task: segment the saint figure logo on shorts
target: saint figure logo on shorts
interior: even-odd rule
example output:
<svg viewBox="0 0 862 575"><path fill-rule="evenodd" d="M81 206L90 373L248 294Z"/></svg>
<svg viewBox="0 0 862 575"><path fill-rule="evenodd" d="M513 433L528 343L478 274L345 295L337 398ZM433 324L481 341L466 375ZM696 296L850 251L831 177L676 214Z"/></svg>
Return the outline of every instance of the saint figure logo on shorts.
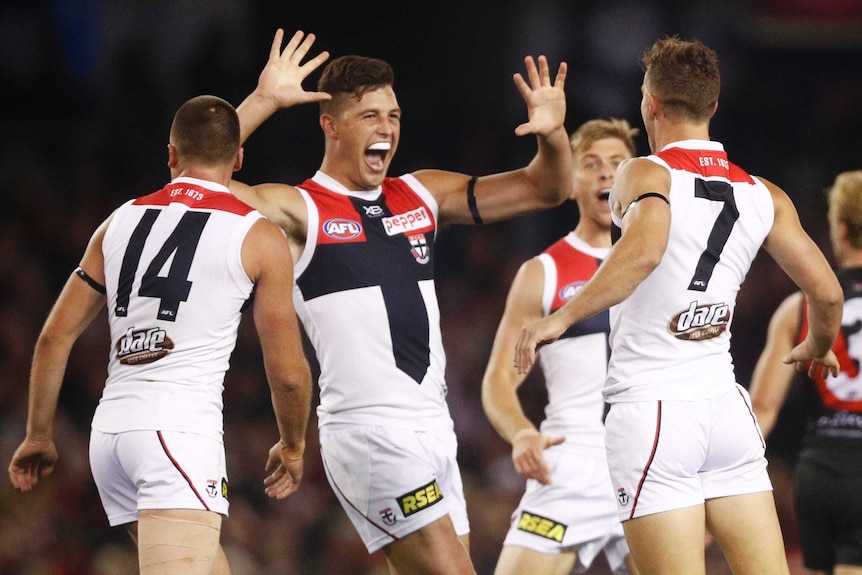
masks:
<svg viewBox="0 0 862 575"><path fill-rule="evenodd" d="M622 506L627 506L630 499L624 488L619 488L617 491L618 500Z"/></svg>
<svg viewBox="0 0 862 575"><path fill-rule="evenodd" d="M214 498L218 495L219 490L218 489L218 481L213 479L208 479L206 483L207 483L206 490L209 497Z"/></svg>
<svg viewBox="0 0 862 575"><path fill-rule="evenodd" d="M411 246L411 252L418 263L423 264L428 263L429 259L429 250L426 238L423 233L408 236Z"/></svg>
<svg viewBox="0 0 862 575"><path fill-rule="evenodd" d="M396 517L392 510L393 509L389 507L379 511L379 514L382 520L385 524L390 526L396 524Z"/></svg>

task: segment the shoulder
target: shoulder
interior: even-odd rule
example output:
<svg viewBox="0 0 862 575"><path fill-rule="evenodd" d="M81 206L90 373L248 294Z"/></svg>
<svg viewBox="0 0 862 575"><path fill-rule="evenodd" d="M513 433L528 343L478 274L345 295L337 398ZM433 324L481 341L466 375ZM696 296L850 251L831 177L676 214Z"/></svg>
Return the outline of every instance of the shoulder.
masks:
<svg viewBox="0 0 862 575"><path fill-rule="evenodd" d="M671 180L671 173L668 168L645 157L639 157L626 160L618 167L615 177L614 194L616 205L612 207L621 215L633 200L647 193L658 194L668 199L670 194Z"/></svg>

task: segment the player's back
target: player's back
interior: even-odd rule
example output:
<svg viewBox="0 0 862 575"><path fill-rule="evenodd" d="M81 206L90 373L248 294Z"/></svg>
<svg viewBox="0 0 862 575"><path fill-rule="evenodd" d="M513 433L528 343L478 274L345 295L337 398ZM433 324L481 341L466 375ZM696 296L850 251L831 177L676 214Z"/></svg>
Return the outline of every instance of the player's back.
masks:
<svg viewBox="0 0 862 575"><path fill-rule="evenodd" d="M729 162L720 143L690 140L673 144L648 158L671 172L670 204L671 220L667 248L660 263L628 299L611 309L611 358L605 395L609 402L656 399L696 399L714 396L735 383L730 348L730 329L739 288L773 223L774 209L769 190L759 181Z"/></svg>
<svg viewBox="0 0 862 575"><path fill-rule="evenodd" d="M223 185L180 177L158 192L126 203L115 212L103 240L111 345L106 387L92 426L106 432L146 429L193 431L221 436L222 399L223 381L235 343L243 306L252 293L253 284L242 267L241 252L243 241L260 214L231 195Z"/></svg>

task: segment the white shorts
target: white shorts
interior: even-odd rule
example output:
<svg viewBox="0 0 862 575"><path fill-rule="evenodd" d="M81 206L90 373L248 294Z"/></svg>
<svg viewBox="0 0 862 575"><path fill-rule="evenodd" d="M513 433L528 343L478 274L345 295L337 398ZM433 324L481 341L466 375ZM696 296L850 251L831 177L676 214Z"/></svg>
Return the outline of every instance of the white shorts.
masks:
<svg viewBox="0 0 862 575"><path fill-rule="evenodd" d="M91 430L89 452L91 471L110 525L115 526L137 521L139 509L184 509L207 510L228 516L228 485L223 442L202 435L179 432L155 431L132 431L112 434Z"/></svg>
<svg viewBox="0 0 862 575"><path fill-rule="evenodd" d="M725 393L710 399L693 401L669 400L613 403L606 420L606 444L610 473L615 491L620 520L625 520L665 511L698 505L709 499L771 490L772 486L766 470L765 443L752 411L750 398L746 390L737 384Z"/></svg>
<svg viewBox="0 0 862 575"><path fill-rule="evenodd" d="M617 515L615 500L606 461L602 458L586 457L565 449L564 444L546 449L544 454L550 469L552 483L546 486L533 479L527 481L526 491L512 517L512 523L503 545L521 546L548 555L575 550L578 554L577 572L585 572L599 553L604 550L610 567L617 574L628 573L624 561L629 552L621 523Z"/></svg>
<svg viewBox="0 0 862 575"><path fill-rule="evenodd" d="M420 431L374 426L332 424L321 427L319 437L322 458L328 481L369 552L373 553L384 546L409 534L448 514L451 518L458 536L469 533L469 526L459 467L456 460L457 444L452 428Z"/></svg>

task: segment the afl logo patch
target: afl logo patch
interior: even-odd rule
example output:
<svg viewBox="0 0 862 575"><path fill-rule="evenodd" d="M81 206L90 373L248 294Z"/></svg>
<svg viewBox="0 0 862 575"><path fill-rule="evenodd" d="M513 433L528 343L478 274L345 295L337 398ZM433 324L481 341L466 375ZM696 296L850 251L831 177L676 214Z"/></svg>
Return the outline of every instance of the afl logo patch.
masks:
<svg viewBox="0 0 862 575"><path fill-rule="evenodd" d="M586 282L584 281L576 281L568 284L562 287L559 292L559 298L563 301L569 301L573 297L577 290L581 288Z"/></svg>
<svg viewBox="0 0 862 575"><path fill-rule="evenodd" d="M353 220L341 218L334 218L326 221L323 225L323 230L326 235L334 239L341 240L347 240L355 238L362 233L362 228L361 224Z"/></svg>

